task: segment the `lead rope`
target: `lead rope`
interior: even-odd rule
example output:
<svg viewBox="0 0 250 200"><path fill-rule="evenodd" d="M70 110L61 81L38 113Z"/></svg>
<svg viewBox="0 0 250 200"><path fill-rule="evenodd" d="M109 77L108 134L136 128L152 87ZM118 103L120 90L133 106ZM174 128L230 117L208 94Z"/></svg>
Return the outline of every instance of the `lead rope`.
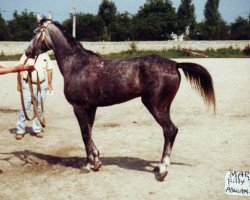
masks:
<svg viewBox="0 0 250 200"><path fill-rule="evenodd" d="M42 112L40 116L38 109L39 103L38 99L35 98L33 89L32 84L32 75L30 71L29 70L27 77L27 81L29 86L31 97L31 102L32 100L34 114L33 114L32 118L29 117L26 110L24 100L24 98L22 86L22 81L21 74L22 73L18 72L18 80L20 87L20 94L22 106L23 112L26 119L26 120L31 121L37 117L42 127L46 127L44 113L44 102L42 96L41 87L38 72L37 73L37 97L39 97L39 93L40 93L41 105ZM28 56L25 61L24 64L24 66L27 62L30 56ZM35 64L37 62L38 56L37 56L35 60Z"/></svg>
<svg viewBox="0 0 250 200"><path fill-rule="evenodd" d="M24 115L26 119L26 120L31 121L35 118L35 112L33 116L33 117L30 118L27 113L26 109L25 108L24 98L22 84L22 79L21 72L18 72L18 83L20 87L20 93L22 108ZM26 64L29 58L28 56L24 62L24 66ZM27 81L29 81L29 77L28 75Z"/></svg>
<svg viewBox="0 0 250 200"><path fill-rule="evenodd" d="M45 121L44 108L44 103L42 95L41 84L38 72L37 73L37 95L38 99L36 99L34 98L33 105L35 113L42 127L46 127ZM40 101L41 111L41 115L40 115L38 110L39 102L39 92L40 94ZM34 104L34 103L36 103L35 107ZM32 95L34 96L34 94Z"/></svg>

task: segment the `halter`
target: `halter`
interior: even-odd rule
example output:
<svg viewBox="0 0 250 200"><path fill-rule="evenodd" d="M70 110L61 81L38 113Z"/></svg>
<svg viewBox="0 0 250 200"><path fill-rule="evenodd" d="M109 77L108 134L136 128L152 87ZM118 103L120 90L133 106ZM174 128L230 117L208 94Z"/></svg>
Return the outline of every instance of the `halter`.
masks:
<svg viewBox="0 0 250 200"><path fill-rule="evenodd" d="M53 50L53 47L51 47L46 39L45 34L46 34L45 32L47 28L52 22L53 21L48 20L50 21L46 21L46 25L42 27L42 29L38 38L35 44L38 43L41 37L41 42L44 42L46 46L49 50ZM34 45L33 48L33 50L36 46L37 45Z"/></svg>

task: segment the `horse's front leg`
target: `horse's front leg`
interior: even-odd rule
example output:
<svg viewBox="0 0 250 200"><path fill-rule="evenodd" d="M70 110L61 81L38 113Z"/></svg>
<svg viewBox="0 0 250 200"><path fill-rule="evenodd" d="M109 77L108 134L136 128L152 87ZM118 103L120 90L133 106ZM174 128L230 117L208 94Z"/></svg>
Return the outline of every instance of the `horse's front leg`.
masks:
<svg viewBox="0 0 250 200"><path fill-rule="evenodd" d="M95 171L96 171L100 168L102 164L99 158L100 153L99 152L94 143L92 139L92 129L95 117L96 109L96 107L92 107L80 106L74 105L74 112L78 120L79 125L81 130L83 141L85 145L85 148L87 157L87 161L86 165L82 168L82 172L86 173L91 171L91 169Z"/></svg>

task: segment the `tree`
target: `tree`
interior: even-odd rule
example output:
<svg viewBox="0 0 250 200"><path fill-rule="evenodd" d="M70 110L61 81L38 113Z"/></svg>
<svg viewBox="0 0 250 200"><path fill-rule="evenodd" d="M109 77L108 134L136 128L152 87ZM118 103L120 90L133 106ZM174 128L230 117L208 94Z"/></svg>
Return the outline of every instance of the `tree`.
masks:
<svg viewBox="0 0 250 200"><path fill-rule="evenodd" d="M192 0L181 0L181 3L178 9L177 14L178 19L177 22L177 34L179 35L185 33L186 33L187 28L189 28L191 32L192 30L193 32L194 27L196 23L195 10L194 4L192 4Z"/></svg>
<svg viewBox="0 0 250 200"><path fill-rule="evenodd" d="M176 28L177 18L175 10L172 5L172 2L169 0L147 0L145 4L141 7L137 14L134 18L134 25L135 23L134 33L135 39L140 40L163 40L170 39L170 37L171 33L176 31Z"/></svg>
<svg viewBox="0 0 250 200"><path fill-rule="evenodd" d="M250 38L250 15L248 19L241 18L243 17L238 17L235 22L231 24L231 37L229 38L236 40L249 40Z"/></svg>
<svg viewBox="0 0 250 200"><path fill-rule="evenodd" d="M104 31L104 25L103 21L99 16L91 14L78 13L76 17L77 18L76 23L76 38L77 40L88 41L98 41L103 39ZM72 20L73 22L72 14L69 19L66 20L62 23L65 28L71 33L72 31Z"/></svg>
<svg viewBox="0 0 250 200"><path fill-rule="evenodd" d="M117 10L116 6L115 5L112 1L107 0L103 0L99 7L98 14L103 20L105 25L105 30L104 28L105 34L105 38L106 40L110 40L111 38L110 31L109 29L111 24L115 18Z"/></svg>
<svg viewBox="0 0 250 200"><path fill-rule="evenodd" d="M204 27L202 31L203 39L212 40L227 39L228 37L229 28L228 27L225 21L222 19L220 14L218 10L220 0L207 0L207 1L205 5L204 15L205 17Z"/></svg>
<svg viewBox="0 0 250 200"><path fill-rule="evenodd" d="M205 22L209 25L215 25L221 20L221 16L218 10L219 6L219 4L220 0L207 0L206 4L205 5L204 15L205 17Z"/></svg>
<svg viewBox="0 0 250 200"><path fill-rule="evenodd" d="M194 29L190 29L189 38L192 40L204 40L203 32L205 25L204 20L203 22L197 23L196 22L193 28Z"/></svg>
<svg viewBox="0 0 250 200"><path fill-rule="evenodd" d="M115 16L115 18L110 25L110 28L109 28L111 36L111 41L120 41L129 40L133 37L132 34L132 28L133 22L132 24L132 19L128 12L124 12L126 13L120 13Z"/></svg>
<svg viewBox="0 0 250 200"><path fill-rule="evenodd" d="M17 11L14 12L12 20L8 21L8 28L10 35L11 40L18 41L30 41L33 35L33 31L37 26L37 22L36 17L33 12L29 12L29 14L26 10L19 14L18 15Z"/></svg>
<svg viewBox="0 0 250 200"><path fill-rule="evenodd" d="M0 14L0 41L4 41L8 40L9 37L8 32L7 26L6 22L2 16L1 12Z"/></svg>

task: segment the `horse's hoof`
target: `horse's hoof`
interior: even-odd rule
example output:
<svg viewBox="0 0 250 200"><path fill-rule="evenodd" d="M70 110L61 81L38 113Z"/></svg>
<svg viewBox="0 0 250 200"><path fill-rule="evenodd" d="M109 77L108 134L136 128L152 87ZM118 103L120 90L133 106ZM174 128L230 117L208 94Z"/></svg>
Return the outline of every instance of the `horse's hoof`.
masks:
<svg viewBox="0 0 250 200"><path fill-rule="evenodd" d="M96 161L92 169L94 171L98 171L101 166L102 166L102 162L99 160L100 161Z"/></svg>
<svg viewBox="0 0 250 200"><path fill-rule="evenodd" d="M161 182L164 181L164 180L168 173L168 171L162 173L156 172L155 174L155 178L159 181Z"/></svg>
<svg viewBox="0 0 250 200"><path fill-rule="evenodd" d="M91 173L91 169L90 166L85 166L80 169L80 173L85 174L89 173L90 171Z"/></svg>

